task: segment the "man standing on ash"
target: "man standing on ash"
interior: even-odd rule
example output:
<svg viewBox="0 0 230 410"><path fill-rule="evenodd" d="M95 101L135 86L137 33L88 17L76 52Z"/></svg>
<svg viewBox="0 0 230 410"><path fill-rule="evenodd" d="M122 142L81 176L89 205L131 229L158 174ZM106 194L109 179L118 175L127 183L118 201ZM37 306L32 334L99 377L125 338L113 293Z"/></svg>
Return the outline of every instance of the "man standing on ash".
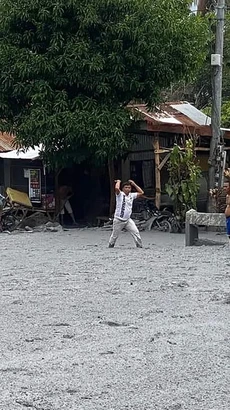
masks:
<svg viewBox="0 0 230 410"><path fill-rule="evenodd" d="M131 218L133 203L134 200L144 194L144 192L134 181L130 180L126 182L121 185L121 181L117 180L115 183L116 205L113 224L113 231L111 236L109 240L109 248L113 248L119 235L124 228L131 234L134 240L136 247L142 248L142 242L140 234L138 229L134 222ZM135 193L131 193L132 187L136 189Z"/></svg>

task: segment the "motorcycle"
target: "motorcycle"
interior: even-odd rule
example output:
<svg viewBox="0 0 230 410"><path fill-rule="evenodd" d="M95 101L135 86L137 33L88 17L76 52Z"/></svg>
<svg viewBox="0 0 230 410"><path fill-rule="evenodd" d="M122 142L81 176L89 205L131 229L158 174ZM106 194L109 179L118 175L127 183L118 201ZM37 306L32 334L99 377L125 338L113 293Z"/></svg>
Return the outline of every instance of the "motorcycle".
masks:
<svg viewBox="0 0 230 410"><path fill-rule="evenodd" d="M0 195L0 232L6 231L11 232L16 229L19 225L21 221L21 219L15 215L15 211L12 206L8 205L6 199L3 195Z"/></svg>
<svg viewBox="0 0 230 410"><path fill-rule="evenodd" d="M185 223L181 222L179 218L173 214L172 215L170 219L169 217L169 221L171 225L171 233L180 233L184 231L185 227Z"/></svg>
<svg viewBox="0 0 230 410"><path fill-rule="evenodd" d="M155 229L165 232L171 232L172 227L170 221L172 217L172 213L166 209L166 208L161 211L149 200L145 200L143 204L144 209L144 213L146 216L146 227L148 230Z"/></svg>
<svg viewBox="0 0 230 410"><path fill-rule="evenodd" d="M139 201L139 214L133 214L136 218L135 222L139 229L145 229L149 229L147 230L155 229L166 232L174 233L178 233L182 231L183 227L180 221L175 214L170 211L167 207L160 211L151 200L146 199L146 200Z"/></svg>

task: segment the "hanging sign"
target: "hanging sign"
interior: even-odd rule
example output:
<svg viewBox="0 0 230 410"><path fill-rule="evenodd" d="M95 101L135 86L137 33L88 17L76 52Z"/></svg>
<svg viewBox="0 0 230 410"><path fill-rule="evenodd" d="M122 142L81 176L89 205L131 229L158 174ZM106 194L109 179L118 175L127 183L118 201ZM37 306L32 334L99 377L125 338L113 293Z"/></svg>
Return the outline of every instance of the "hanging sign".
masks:
<svg viewBox="0 0 230 410"><path fill-rule="evenodd" d="M29 172L29 196L32 203L41 203L41 170L39 169L30 169Z"/></svg>

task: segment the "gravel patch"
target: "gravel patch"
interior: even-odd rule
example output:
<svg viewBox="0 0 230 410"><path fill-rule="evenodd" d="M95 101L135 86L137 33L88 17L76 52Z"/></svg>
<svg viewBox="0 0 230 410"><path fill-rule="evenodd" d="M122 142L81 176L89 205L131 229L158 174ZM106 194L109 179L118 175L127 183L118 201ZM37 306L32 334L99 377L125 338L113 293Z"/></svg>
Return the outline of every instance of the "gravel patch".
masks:
<svg viewBox="0 0 230 410"><path fill-rule="evenodd" d="M0 325L0 410L30 409L43 410L130 410L230 410L229 384L230 380L229 318L230 312L230 249L225 236L202 232L199 246L185 248L183 235L176 235L158 232L143 232L144 249L135 249L131 237L123 232L115 249L108 249L107 244L110 233L97 228L56 232L27 232L0 235L1 256L0 297L1 320Z"/></svg>

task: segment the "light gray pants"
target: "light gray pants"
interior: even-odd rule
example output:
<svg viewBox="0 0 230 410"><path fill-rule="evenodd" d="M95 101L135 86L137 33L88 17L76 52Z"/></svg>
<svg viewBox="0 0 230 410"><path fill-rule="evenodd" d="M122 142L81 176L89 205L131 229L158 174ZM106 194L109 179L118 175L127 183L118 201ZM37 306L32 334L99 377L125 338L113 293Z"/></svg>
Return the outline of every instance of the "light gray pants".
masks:
<svg viewBox="0 0 230 410"><path fill-rule="evenodd" d="M116 218L114 218L113 225L113 231L109 240L109 245L110 247L114 246L116 241L122 230L122 229L126 228L124 229L129 232L132 236L134 240L136 246L142 248L142 242L140 234L138 229L133 220L130 218L126 221L122 221Z"/></svg>

